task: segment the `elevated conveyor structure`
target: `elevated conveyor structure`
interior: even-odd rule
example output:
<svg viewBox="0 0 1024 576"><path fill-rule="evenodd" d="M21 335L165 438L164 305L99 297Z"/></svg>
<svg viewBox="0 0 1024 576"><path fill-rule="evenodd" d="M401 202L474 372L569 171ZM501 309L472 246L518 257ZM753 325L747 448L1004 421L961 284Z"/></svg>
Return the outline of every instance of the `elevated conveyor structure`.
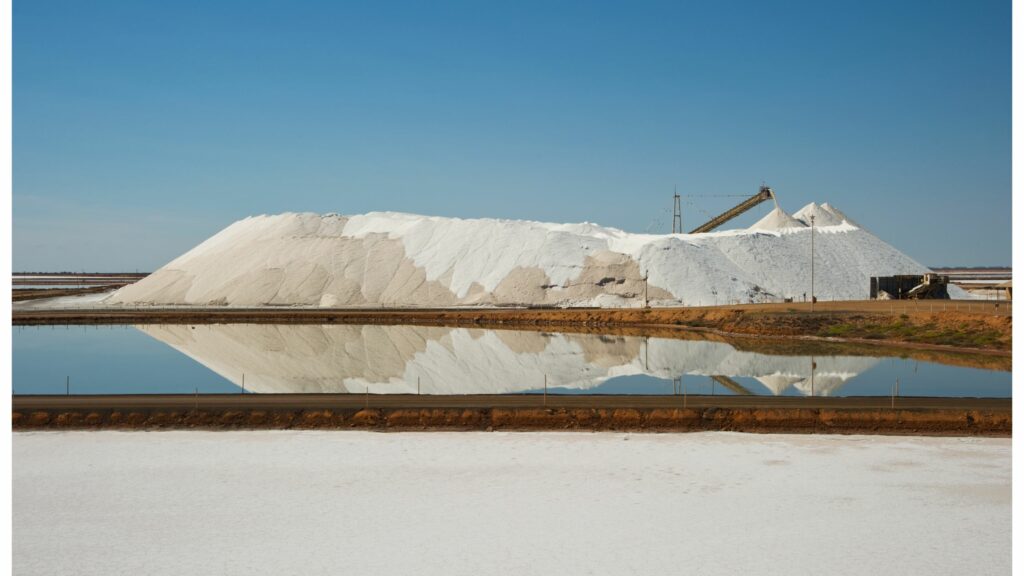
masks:
<svg viewBox="0 0 1024 576"><path fill-rule="evenodd" d="M758 193L746 199L739 204L713 218L690 232L692 234L708 232L720 226L730 220L737 217L763 202L775 198L774 192L767 186L761 186Z"/></svg>

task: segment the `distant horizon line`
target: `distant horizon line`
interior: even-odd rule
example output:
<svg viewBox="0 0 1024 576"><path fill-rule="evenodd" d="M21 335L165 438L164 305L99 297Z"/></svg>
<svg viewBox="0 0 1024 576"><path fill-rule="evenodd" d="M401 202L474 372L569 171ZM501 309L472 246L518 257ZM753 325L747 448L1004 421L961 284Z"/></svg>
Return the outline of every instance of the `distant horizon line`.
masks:
<svg viewBox="0 0 1024 576"><path fill-rule="evenodd" d="M53 275L81 276L86 275L132 275L151 274L155 271L140 271L137 269L133 271L73 271L68 270L54 271L12 271L12 276L35 275L40 275L44 274ZM1012 271L1012 265L986 265L964 266L948 266L928 266L929 270L938 271L965 270L971 270L982 271L987 270Z"/></svg>

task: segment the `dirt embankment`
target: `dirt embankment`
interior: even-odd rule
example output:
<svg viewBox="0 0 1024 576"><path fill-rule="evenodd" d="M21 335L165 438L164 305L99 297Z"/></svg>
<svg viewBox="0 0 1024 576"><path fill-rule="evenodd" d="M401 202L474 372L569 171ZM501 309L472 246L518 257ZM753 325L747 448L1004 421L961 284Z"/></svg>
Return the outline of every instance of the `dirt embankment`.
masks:
<svg viewBox="0 0 1024 576"><path fill-rule="evenodd" d="M26 310L13 312L14 325L51 324L169 323L336 323L359 324L423 324L565 331L569 328L604 333L610 329L639 328L646 335L666 336L680 329L695 329L733 335L762 337L815 339L852 342L909 345L921 348L987 352L1009 354L1012 347L1012 313L1008 303L976 302L911 301L897 303L866 301L818 303L812 312L808 304L773 304L709 307L634 309L599 309L595 308L535 309L486 308L480 309L413 309L167 308L53 310Z"/></svg>
<svg viewBox="0 0 1024 576"><path fill-rule="evenodd" d="M108 284L95 286L72 288L18 288L15 286L12 291L12 301L14 302L39 299L100 293L116 289L127 284L122 283L120 284Z"/></svg>
<svg viewBox="0 0 1024 576"><path fill-rule="evenodd" d="M850 398L759 398L724 396L585 396L489 395L450 396L321 394L317 395L232 395L16 396L13 401L13 425L16 430L49 429L211 429L288 428L402 430L509 430L682 431L722 430L760 432L1010 435L1013 428L1010 399L862 397Z"/></svg>
<svg viewBox="0 0 1024 576"><path fill-rule="evenodd" d="M1009 411L961 410L928 410L756 408L464 408L366 408L362 409L252 410L82 410L13 412L14 430L53 429L328 429L417 430L572 430L654 432L717 431L818 433L975 435L1009 436L1013 430Z"/></svg>
<svg viewBox="0 0 1024 576"><path fill-rule="evenodd" d="M1012 370L1012 356L1008 352L994 351L974 352L940 347L908 345L904 343L898 346L884 345L874 343L809 339L772 339L752 337L719 337L738 350L768 355L803 356L854 356L891 357L939 364L1008 372Z"/></svg>
<svg viewBox="0 0 1024 576"><path fill-rule="evenodd" d="M526 311L509 320L500 316L477 315L473 318L481 323L549 325L580 325L588 327L625 326L667 327L709 330L722 334L755 337L813 338L864 344L883 343L913 344L927 347L1008 352L1012 349L1012 317L983 312L929 311L922 307L891 314L878 311L860 311L820 309L814 312L797 308L786 310L752 307L722 307L718 308L681 308L659 309Z"/></svg>

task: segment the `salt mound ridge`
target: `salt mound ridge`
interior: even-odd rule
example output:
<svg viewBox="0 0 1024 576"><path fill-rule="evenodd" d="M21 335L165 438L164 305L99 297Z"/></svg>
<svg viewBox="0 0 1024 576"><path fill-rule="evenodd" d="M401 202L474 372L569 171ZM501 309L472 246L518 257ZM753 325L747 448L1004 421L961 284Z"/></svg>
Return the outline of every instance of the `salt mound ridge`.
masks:
<svg viewBox="0 0 1024 576"><path fill-rule="evenodd" d="M651 305L705 305L800 298L810 291L810 228L789 226L773 230L737 230L688 235L633 234L592 224L563 224L508 220L443 218L388 212L350 216L297 213L250 217L236 222L137 283L116 291L105 304L261 306L265 305L342 306L565 305L619 307L643 305L644 273L649 277L647 293ZM923 273L928 269L851 222L833 208L811 204L794 215L799 220L815 214L815 288L819 299L867 299L870 276Z"/></svg>

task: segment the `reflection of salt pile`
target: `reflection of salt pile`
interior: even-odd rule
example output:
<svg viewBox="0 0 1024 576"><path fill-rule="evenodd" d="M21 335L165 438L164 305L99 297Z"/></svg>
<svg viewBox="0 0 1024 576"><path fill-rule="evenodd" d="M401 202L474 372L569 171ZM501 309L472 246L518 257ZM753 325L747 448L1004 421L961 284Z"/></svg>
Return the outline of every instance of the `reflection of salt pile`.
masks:
<svg viewBox="0 0 1024 576"><path fill-rule="evenodd" d="M649 276L648 295L654 305L697 305L801 297L808 290L810 273L808 216L815 214L816 293L822 299L867 299L870 276L922 273L926 268L853 223L834 207L812 204L791 216L777 208L750 229L696 234L644 235L588 224L563 224L485 219L464 220L395 213L373 213L356 216L293 214L252 217L235 223L146 278L113 294L106 304L370 306L388 305L423 306L528 304L633 306L641 304L645 273Z"/></svg>
<svg viewBox="0 0 1024 576"><path fill-rule="evenodd" d="M836 392L849 380L859 374L852 372L836 371L827 369L823 370L820 369L815 371L815 376L813 380L807 377L798 382L794 383L794 387L804 395L823 396L831 396Z"/></svg>
<svg viewBox="0 0 1024 576"><path fill-rule="evenodd" d="M584 389L594 387L612 377L641 374L670 379L687 375L753 377L765 382L771 392L779 395L792 383L804 394L803 382L809 381L811 361L806 357L774 356L740 351L718 342L629 337L404 326L235 325L155 325L139 329L168 344L240 386L244 377L247 391L277 393L330 392L416 393L417 381L423 394L460 394L520 392L542 388L545 376L550 387ZM875 365L876 359L859 357L816 357L818 375L845 374L851 377ZM816 377L815 395L834 388Z"/></svg>
<svg viewBox="0 0 1024 576"><path fill-rule="evenodd" d="M775 395L780 395L791 386L796 383L804 380L804 376L797 376L778 373L769 375L757 377L757 380L762 383L765 387Z"/></svg>
<svg viewBox="0 0 1024 576"><path fill-rule="evenodd" d="M669 339L650 339L645 354L649 364L642 372L659 378L670 379L684 374L709 376L716 375L753 377L763 384L775 395L780 395L791 386L806 396L811 394L811 358L798 356L775 356L739 351L726 344L707 341L684 341ZM846 381L877 364L877 359L863 357L822 356L814 358L815 372L813 395L827 395L842 386ZM611 370L616 375L635 373L629 370L636 367L632 366Z"/></svg>

